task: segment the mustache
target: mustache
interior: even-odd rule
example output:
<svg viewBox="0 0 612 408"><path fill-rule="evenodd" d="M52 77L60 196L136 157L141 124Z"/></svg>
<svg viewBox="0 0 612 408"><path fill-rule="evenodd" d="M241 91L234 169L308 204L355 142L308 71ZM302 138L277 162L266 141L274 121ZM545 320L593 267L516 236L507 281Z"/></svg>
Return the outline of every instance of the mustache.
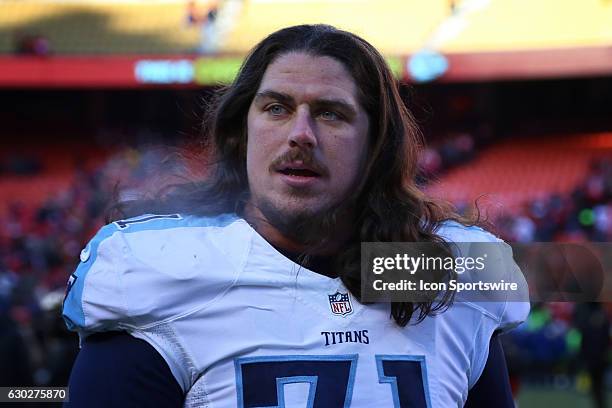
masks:
<svg viewBox="0 0 612 408"><path fill-rule="evenodd" d="M312 152L298 148L292 148L279 156L273 160L270 166L270 171L275 171L287 164L290 164L297 161L301 161L305 166L322 176L328 176L328 171L327 167L318 161L314 156Z"/></svg>

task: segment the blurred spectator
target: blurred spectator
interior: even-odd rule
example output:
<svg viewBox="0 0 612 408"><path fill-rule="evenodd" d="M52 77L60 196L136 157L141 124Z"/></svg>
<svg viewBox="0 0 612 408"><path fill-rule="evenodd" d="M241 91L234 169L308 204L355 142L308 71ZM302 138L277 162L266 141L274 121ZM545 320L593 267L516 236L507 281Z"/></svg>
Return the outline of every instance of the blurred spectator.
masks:
<svg viewBox="0 0 612 408"><path fill-rule="evenodd" d="M217 38L216 39L217 33L216 24L219 7L219 0L213 0L207 3L206 11L202 13L199 11L195 0L190 0L187 4L187 20L190 25L199 25L201 34L199 52L203 53L207 53L215 51Z"/></svg>
<svg viewBox="0 0 612 408"><path fill-rule="evenodd" d="M581 335L582 341L580 350L581 362L588 373L590 380L590 389L592 398L597 408L603 408L607 407L605 388L605 375L608 364L609 334L610 330L610 319L600 303L592 302L590 303L582 303L576 305L574 316L574 322Z"/></svg>
<svg viewBox="0 0 612 408"><path fill-rule="evenodd" d="M433 176L438 174L442 168L442 160L438 151L430 147L426 147L423 151L419 159L419 166L424 175L426 179Z"/></svg>
<svg viewBox="0 0 612 408"><path fill-rule="evenodd" d="M515 218L512 228L513 241L521 243L525 243L534 241L535 234L536 230L535 223L528 217L524 215L520 215Z"/></svg>
<svg viewBox="0 0 612 408"><path fill-rule="evenodd" d="M15 42L15 53L19 55L30 56L48 56L51 52L50 42L47 38L41 35L33 34L17 34Z"/></svg>
<svg viewBox="0 0 612 408"><path fill-rule="evenodd" d="M476 146L472 135L465 133L451 133L446 136L441 144L434 144L423 149L419 158L419 164L420 174L417 180L419 185L426 184L429 180L454 167L468 162L475 157L475 150Z"/></svg>
<svg viewBox="0 0 612 408"><path fill-rule="evenodd" d="M10 304L5 296L0 295L0 385L5 386L30 386L34 385L31 369L29 352L16 324L9 314L10 308Z"/></svg>
<svg viewBox="0 0 612 408"><path fill-rule="evenodd" d="M2 164L2 171L10 174L27 176L39 173L42 169L42 165L40 161L37 157L28 155L21 155L12 155L8 158Z"/></svg>
<svg viewBox="0 0 612 408"><path fill-rule="evenodd" d="M475 144L472 136L467 133L458 133L460 134L451 135L440 148L440 153L443 162L446 167L456 166L467 162L473 158Z"/></svg>

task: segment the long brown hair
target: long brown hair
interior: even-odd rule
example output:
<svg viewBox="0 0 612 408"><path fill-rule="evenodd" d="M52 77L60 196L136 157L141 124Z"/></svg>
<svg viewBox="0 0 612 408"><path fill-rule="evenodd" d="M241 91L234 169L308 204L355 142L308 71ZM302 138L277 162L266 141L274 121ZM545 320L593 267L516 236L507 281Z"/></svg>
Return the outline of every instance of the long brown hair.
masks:
<svg viewBox="0 0 612 408"><path fill-rule="evenodd" d="M380 53L370 44L354 34L326 25L300 25L279 30L261 41L246 58L234 82L220 91L212 102L204 122L204 133L214 157L210 176L203 180L173 185L170 192L154 199L120 203L115 206L111 218L145 212L179 212L207 216L228 212L240 213L249 194L246 169L247 119L248 110L268 66L280 56L290 52L303 52L315 56L326 56L336 59L348 70L357 85L360 102L368 114L370 127L369 141L370 145L369 154L362 182L351 201L355 210L354 232L346 247L335 256L335 263L342 281L355 297L361 298L360 242L444 242L435 232L440 223L446 220L467 221L456 214L450 205L427 198L416 186L417 160L421 144L421 136L413 117L400 98L397 82ZM405 326L418 310L417 322L448 307L452 301L452 293L446 292L434 300L418 303L392 303L391 314L398 325Z"/></svg>

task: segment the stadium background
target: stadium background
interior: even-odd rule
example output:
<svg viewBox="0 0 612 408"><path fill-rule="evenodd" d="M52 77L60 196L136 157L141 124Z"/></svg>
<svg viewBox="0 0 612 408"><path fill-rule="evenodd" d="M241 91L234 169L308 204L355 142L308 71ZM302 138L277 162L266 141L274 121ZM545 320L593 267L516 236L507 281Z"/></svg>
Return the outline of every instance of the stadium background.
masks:
<svg viewBox="0 0 612 408"><path fill-rule="evenodd" d="M79 341L64 329L59 314L65 283L77 262L80 249L102 224L104 208L113 194L132 195L156 185L158 174L180 171L185 164L170 160L174 146L187 146L196 153L202 148L198 138L206 103L215 87L231 80L248 48L277 28L300 23L328 23L358 33L382 50L402 84L403 97L417 117L427 144L421 162L423 188L467 211L476 198L501 237L514 242L555 241L563 242L610 241L612 237L612 0L246 0L204 1L0 0L0 291L0 385L65 385ZM534 304L529 321L503 340L519 407L536 407L550 403L560 407L593 407L589 394L591 383L587 368L595 362L606 374L604 382L609 389L609 307L566 303Z"/></svg>

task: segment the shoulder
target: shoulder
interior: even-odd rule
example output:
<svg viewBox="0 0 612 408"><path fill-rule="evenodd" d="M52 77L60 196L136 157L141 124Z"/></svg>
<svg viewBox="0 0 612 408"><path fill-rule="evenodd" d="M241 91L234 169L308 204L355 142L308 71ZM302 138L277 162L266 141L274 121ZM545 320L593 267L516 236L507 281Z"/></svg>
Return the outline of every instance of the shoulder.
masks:
<svg viewBox="0 0 612 408"><path fill-rule="evenodd" d="M455 302L464 304L482 314L489 321L492 331L504 331L514 328L526 319L530 309L528 287L524 276L514 260L511 246L493 234L477 226L466 226L454 221L449 221L441 224L436 232L443 239L451 245L451 249L456 258L481 260L474 267L464 268L457 274L457 281L466 284L469 289L455 294ZM485 283L514 283L513 289L503 290L482 290L474 288L483 288Z"/></svg>
<svg viewBox="0 0 612 408"><path fill-rule="evenodd" d="M207 306L221 296L229 288L240 271L248 253L252 231L242 219L230 213L214 217L199 217L176 214L146 214L141 216L113 222L100 229L81 253L79 265L70 278L64 303L63 315L68 327L84 335L98 331L142 329Z"/></svg>
<svg viewBox="0 0 612 408"><path fill-rule="evenodd" d="M467 226L455 221L444 221L437 226L435 233L448 242L503 242L503 241L491 233L478 226L472 225Z"/></svg>
<svg viewBox="0 0 612 408"><path fill-rule="evenodd" d="M246 247L240 243L246 243L253 233L245 221L234 214L223 214L213 217L201 217L177 214L158 215L154 214L146 214L141 216L113 222L102 229L92 241L108 239L108 246L121 246L124 252L135 259L173 271L179 278L190 270L186 266L201 262L205 262L207 266L217 261L220 255L227 255L229 261L236 262Z"/></svg>

